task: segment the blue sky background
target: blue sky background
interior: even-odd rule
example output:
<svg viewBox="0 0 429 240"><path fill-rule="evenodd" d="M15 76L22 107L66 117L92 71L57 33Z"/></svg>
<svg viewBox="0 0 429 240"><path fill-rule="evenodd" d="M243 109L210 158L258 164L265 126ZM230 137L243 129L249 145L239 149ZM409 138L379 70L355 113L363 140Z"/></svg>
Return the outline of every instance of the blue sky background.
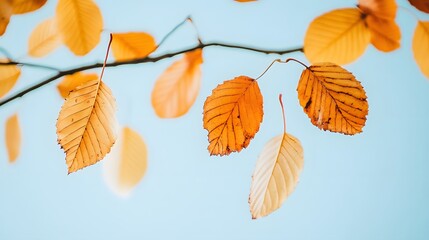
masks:
<svg viewBox="0 0 429 240"><path fill-rule="evenodd" d="M296 87L302 68L299 64L275 65L259 82L264 98L264 119L259 132L246 150L226 157L209 157L207 150L207 132L202 127L202 107L205 99L218 84L239 75L258 76L277 55L268 55L240 50L211 47L204 50L203 81L200 95L187 116L172 120L160 120L151 108L150 94L156 79L177 57L159 62L106 69L104 80L111 88L118 102L118 119L121 124L130 126L142 135L149 148L149 163L147 175L128 199L120 198L110 191L102 178L102 162L68 176L63 152L56 142L55 123L63 100L56 91L58 81L0 108L0 123L3 127L6 118L15 112L19 113L23 136L22 154L14 165L8 164L4 138L0 137L0 239L369 239L428 239L429 235L429 124L429 80L422 75L413 59L411 43L416 19L400 8L397 19L402 31L402 48L388 54L378 52L371 45L360 59L346 66L362 83L367 93L370 109L364 132L353 137L321 131L312 125L298 103ZM64 46L42 60L26 57L28 36L36 25L43 20L54 16L56 1L50 0L40 11L13 17L6 33L0 40L0 45L20 60L52 65L62 69L102 61L110 32L144 31L151 33L158 41L188 15L192 15L203 41L219 41L271 49L301 46L307 26L316 16L336 8L353 7L357 2L343 0L263 1L241 4L229 0L213 1L136 1L96 1L103 12L105 31L98 47L84 58L74 57ZM304 168L297 188L278 211L257 221L252 220L247 202L253 169L258 156L267 141L282 132L282 122L278 99L279 92L284 94L288 132L300 139L304 149ZM156 54L179 50L196 44L196 34L188 24L174 34ZM50 76L52 72L24 67L21 79L14 92ZM397 2L427 20L429 16L420 15L404 0ZM292 57L308 62L302 52L280 57ZM99 73L100 69L89 71Z"/></svg>

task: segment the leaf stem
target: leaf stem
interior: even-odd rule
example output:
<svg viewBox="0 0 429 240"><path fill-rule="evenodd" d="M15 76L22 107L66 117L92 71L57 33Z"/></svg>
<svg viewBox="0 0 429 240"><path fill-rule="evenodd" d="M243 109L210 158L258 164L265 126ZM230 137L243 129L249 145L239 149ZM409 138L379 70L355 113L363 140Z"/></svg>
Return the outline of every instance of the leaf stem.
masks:
<svg viewBox="0 0 429 240"><path fill-rule="evenodd" d="M308 66L302 62L296 59L292 58L289 58L285 60L284 63L286 63L290 61L292 61L296 62L300 64L306 68L308 69Z"/></svg>
<svg viewBox="0 0 429 240"><path fill-rule="evenodd" d="M193 27L197 35L197 39L200 45L201 43L202 45L202 41L200 36L199 31L197 27L190 16L186 19L191 23L191 24Z"/></svg>
<svg viewBox="0 0 429 240"><path fill-rule="evenodd" d="M110 38L107 49L105 59L103 64L101 73L100 77L100 81L102 80L104 73L104 72L108 58L109 54L110 47L113 39L113 35L114 34L110 33Z"/></svg>
<svg viewBox="0 0 429 240"><path fill-rule="evenodd" d="M286 133L286 119L285 115L284 106L282 100L282 94L279 94L279 100L282 112L283 120L284 133Z"/></svg>

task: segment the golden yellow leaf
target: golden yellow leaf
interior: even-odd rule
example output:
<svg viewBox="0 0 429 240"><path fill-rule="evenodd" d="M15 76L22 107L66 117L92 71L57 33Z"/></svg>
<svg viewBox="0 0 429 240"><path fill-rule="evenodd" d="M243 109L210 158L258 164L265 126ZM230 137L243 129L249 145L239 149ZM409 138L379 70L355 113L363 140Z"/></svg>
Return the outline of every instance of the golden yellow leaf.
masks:
<svg viewBox="0 0 429 240"><path fill-rule="evenodd" d="M135 131L128 127L124 127L121 134L112 149L111 153L107 155L105 160L103 162L103 167L104 177L109 187L116 193L121 196L128 196L131 192L144 176L147 169L147 160L148 154L146 145L141 136Z"/></svg>
<svg viewBox="0 0 429 240"><path fill-rule="evenodd" d="M226 81L218 86L212 91L212 95L207 98L204 104L203 123L204 127L208 132L208 137L209 143L208 150L211 155L227 155L233 152L238 152L247 147L252 139L258 131L263 117L263 99L257 81L246 76L240 76L230 80Z"/></svg>
<svg viewBox="0 0 429 240"><path fill-rule="evenodd" d="M58 32L56 23L55 19L47 19L41 23L34 29L29 38L28 43L28 52L30 56L37 57L42 57L46 55L54 50L59 46L61 42L61 38Z"/></svg>
<svg viewBox="0 0 429 240"><path fill-rule="evenodd" d="M258 0L234 0L234 1L243 3L246 2L253 2Z"/></svg>
<svg viewBox="0 0 429 240"><path fill-rule="evenodd" d="M73 53L79 56L87 55L100 41L100 36L103 26L103 22L101 12L97 5L91 0L59 0L56 10L56 15L58 30L62 37L64 43Z"/></svg>
<svg viewBox="0 0 429 240"><path fill-rule="evenodd" d="M5 33L8 23L9 25L10 18L12 15L12 9L11 0L1 0L0 3L0 36L1 36Z"/></svg>
<svg viewBox="0 0 429 240"><path fill-rule="evenodd" d="M0 65L0 98L6 95L13 87L16 83L21 73L20 69L15 65ZM0 60L0 62L8 62L5 60Z"/></svg>
<svg viewBox="0 0 429 240"><path fill-rule="evenodd" d="M253 174L249 198L250 211L254 220L267 215L278 209L281 205L292 192L297 184L299 175L302 170L304 162L303 155L303 150L299 140L289 134L285 133L271 139L265 146L257 161L255 169Z"/></svg>
<svg viewBox="0 0 429 240"><path fill-rule="evenodd" d="M116 119L115 114L116 108L116 104L110 89L101 80L93 80L85 83L79 86L69 94L59 114L56 126L57 130L58 142L64 150L66 154L66 163L68 167L68 173L71 173L100 161L110 150L116 139Z"/></svg>
<svg viewBox="0 0 429 240"><path fill-rule="evenodd" d="M314 125L321 129L352 135L362 132L368 112L368 106L366 94L359 81L349 72L336 64L330 63L320 63L311 66L303 71L297 87L299 101L305 112L309 117Z"/></svg>
<svg viewBox="0 0 429 240"><path fill-rule="evenodd" d="M57 88L60 94L63 98L66 98L72 90L73 90L80 85L89 81L97 80L99 77L97 74L93 73L88 73L78 72L71 75L69 75L65 76L61 83L57 84Z"/></svg>
<svg viewBox="0 0 429 240"><path fill-rule="evenodd" d="M394 50L400 47L401 32L399 27L394 20L387 20L382 18L378 18L372 15L368 15L365 20L371 32L371 43L379 50L385 52L389 52Z"/></svg>
<svg viewBox="0 0 429 240"><path fill-rule="evenodd" d="M418 21L418 22L413 38L413 45L412 43L413 48L414 58L423 74L428 78L429 78L429 21L423 22L425 21Z"/></svg>
<svg viewBox="0 0 429 240"><path fill-rule="evenodd" d="M18 157L20 153L21 143L21 132L19 124L18 116L16 113L7 119L5 128L6 128L5 134L6 146L6 150L7 148L9 162L11 163L15 162Z"/></svg>
<svg viewBox="0 0 429 240"><path fill-rule="evenodd" d="M12 0L13 14L21 14L31 12L36 10L43 6L47 1L48 0Z"/></svg>
<svg viewBox="0 0 429 240"><path fill-rule="evenodd" d="M358 7L362 10L364 14L369 15L375 16L375 17L387 20L394 20L396 16L397 8L397 6L395 0L359 0Z"/></svg>
<svg viewBox="0 0 429 240"><path fill-rule="evenodd" d="M306 33L304 41L304 53L310 62L335 62L340 65L349 63L355 60L364 53L370 41L370 32L366 25L361 12L356 8L348 8L344 9L333 10L318 17L311 22Z"/></svg>
<svg viewBox="0 0 429 240"><path fill-rule="evenodd" d="M410 3L415 7L421 11L426 12L424 13L429 13L429 0L409 0Z"/></svg>
<svg viewBox="0 0 429 240"><path fill-rule="evenodd" d="M113 33L112 48L113 54L116 60L120 61L127 60L142 58L148 55L153 52L156 48L156 43L154 38L150 35L146 33L142 32L131 32L127 33Z"/></svg>
<svg viewBox="0 0 429 240"><path fill-rule="evenodd" d="M184 57L171 65L157 80L153 89L151 98L153 107L157 115L162 118L173 118L181 116L188 112L195 101L198 95L201 83L201 65L203 61L201 48L185 54Z"/></svg>

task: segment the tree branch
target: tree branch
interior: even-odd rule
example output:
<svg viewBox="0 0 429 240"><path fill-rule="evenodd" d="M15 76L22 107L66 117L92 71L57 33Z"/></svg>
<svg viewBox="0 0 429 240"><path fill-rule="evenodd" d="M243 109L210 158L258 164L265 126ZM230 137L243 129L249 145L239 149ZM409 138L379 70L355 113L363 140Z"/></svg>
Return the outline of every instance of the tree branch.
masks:
<svg viewBox="0 0 429 240"><path fill-rule="evenodd" d="M106 64L106 67L114 67L124 65L137 64L151 62L157 62L164 59L173 57L184 53L193 51L197 49L202 49L214 46L219 47L240 49L250 51L262 53L267 54L276 54L280 55L287 54L295 52L302 52L304 48L300 47L286 49L282 49L278 50L257 48L239 45L229 44L217 42L210 42L208 43L201 43L197 46L175 52L167 53L157 56L149 56L142 58L124 61L119 61ZM58 71L55 75L43 81L32 86L26 88L0 101L0 107L16 99L21 97L30 92L48 84L66 75L69 75L78 72L91 69L99 68L103 66L103 63L90 64L61 71L53 67L29 63L24 63L16 62L0 63L0 65L19 65L35 67L53 70Z"/></svg>

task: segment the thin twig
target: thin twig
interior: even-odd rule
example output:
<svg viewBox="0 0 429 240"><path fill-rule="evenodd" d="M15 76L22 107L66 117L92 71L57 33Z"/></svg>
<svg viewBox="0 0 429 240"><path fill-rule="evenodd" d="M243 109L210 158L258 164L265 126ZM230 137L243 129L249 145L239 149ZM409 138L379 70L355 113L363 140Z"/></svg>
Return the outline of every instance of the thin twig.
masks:
<svg viewBox="0 0 429 240"><path fill-rule="evenodd" d="M107 63L105 67L114 67L124 65L137 64L151 62L157 62L161 60L173 57L184 53L193 51L197 49L203 49L207 47L217 46L218 47L241 49L249 51L257 52L267 54L276 54L280 55L287 54L295 52L302 52L304 48L299 47L288 49L282 49L278 50L270 49L264 49L239 45L229 44L218 42L211 42L207 43L202 43L194 47L174 52L162 54L162 55L151 57L149 56L137 59ZM14 100L23 96L28 93L52 82L64 76L72 74L78 72L91 69L99 68L103 66L103 63L97 63L76 67L62 71L58 71L58 73L47 79L43 81L32 86L30 86L0 101L0 107ZM0 63L1 66L4 63ZM14 64L20 64L19 62Z"/></svg>

